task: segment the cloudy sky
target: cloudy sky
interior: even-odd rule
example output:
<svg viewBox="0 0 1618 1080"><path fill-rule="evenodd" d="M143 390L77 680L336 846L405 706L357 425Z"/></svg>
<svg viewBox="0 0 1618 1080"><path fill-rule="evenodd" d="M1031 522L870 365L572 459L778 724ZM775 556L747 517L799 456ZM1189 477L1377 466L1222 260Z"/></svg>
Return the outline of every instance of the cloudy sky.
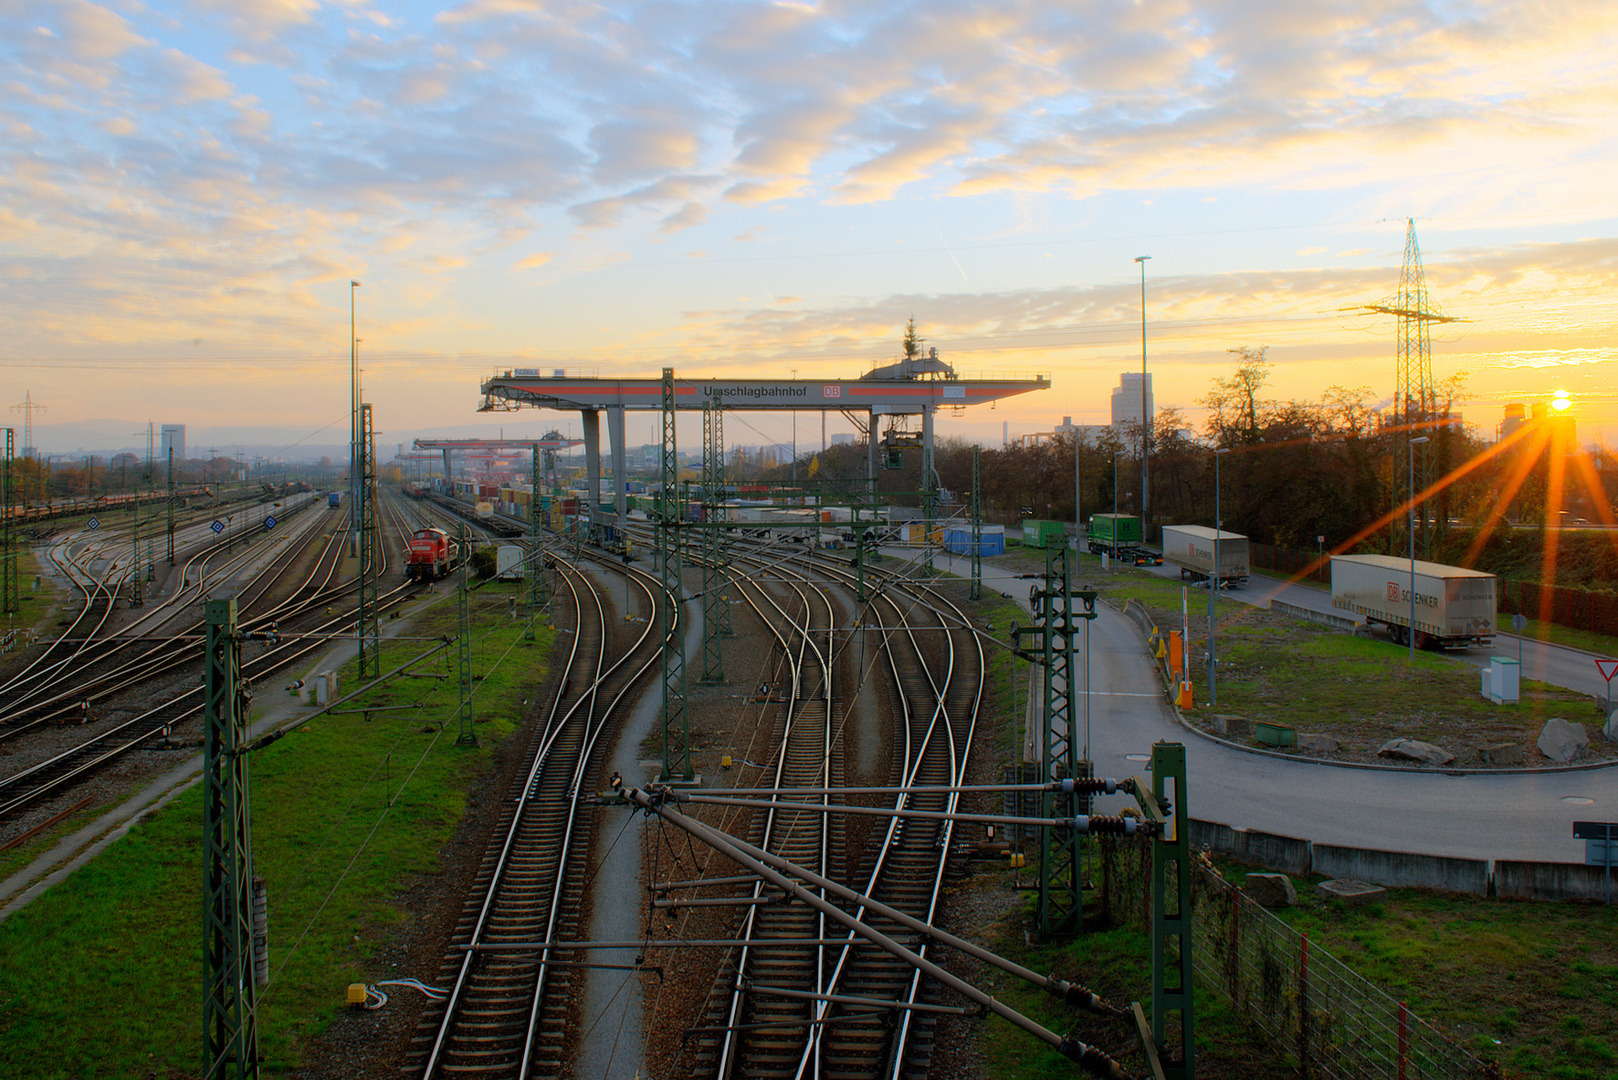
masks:
<svg viewBox="0 0 1618 1080"><path fill-rule="evenodd" d="M355 289L364 380L383 445L422 428L523 432L566 417L477 415L479 379L513 364L642 377L669 365L686 374L852 376L895 356L906 318L964 374L1051 372L1053 390L946 421L941 431L990 441L1060 422L1106 423L1118 371L1140 369L1139 256L1146 255L1146 319L1158 405L1195 406L1238 346L1268 346L1280 397L1316 397L1329 386L1367 387L1376 402L1394 393L1394 320L1352 311L1396 292L1408 218L1415 218L1433 302L1462 320L1435 333L1434 377L1466 373L1466 418L1492 432L1505 402L1573 393L1587 433L1618 441L1618 5L1609 0L1078 0L742 1L473 0L462 4L303 0L0 0L0 362L6 400L43 402L44 449L128 444L131 425L278 426L340 443L347 432L349 281ZM785 423L755 416L726 425L733 443L784 433Z"/></svg>

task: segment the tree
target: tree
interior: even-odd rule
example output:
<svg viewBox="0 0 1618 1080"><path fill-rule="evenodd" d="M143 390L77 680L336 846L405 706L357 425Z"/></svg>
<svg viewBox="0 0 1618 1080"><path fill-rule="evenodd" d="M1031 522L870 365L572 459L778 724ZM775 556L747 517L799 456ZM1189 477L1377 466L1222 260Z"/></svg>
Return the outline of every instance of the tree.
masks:
<svg viewBox="0 0 1618 1080"><path fill-rule="evenodd" d="M913 314L908 321L903 342L904 355L907 360L919 358L922 354L921 347L926 339L918 338Z"/></svg>
<svg viewBox="0 0 1618 1080"><path fill-rule="evenodd" d="M1243 346L1226 351L1240 356L1241 360L1233 376L1215 379L1211 391L1197 402L1210 410L1205 429L1217 447L1226 448L1258 441L1260 424L1258 395L1268 377L1270 365L1266 358L1267 346L1256 348Z"/></svg>

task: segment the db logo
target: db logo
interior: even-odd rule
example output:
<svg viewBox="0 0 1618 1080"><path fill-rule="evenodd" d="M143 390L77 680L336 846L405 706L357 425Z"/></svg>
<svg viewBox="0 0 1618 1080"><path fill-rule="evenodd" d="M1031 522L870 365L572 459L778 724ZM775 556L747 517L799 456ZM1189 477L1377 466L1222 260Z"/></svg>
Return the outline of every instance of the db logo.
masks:
<svg viewBox="0 0 1618 1080"><path fill-rule="evenodd" d="M1399 601L1401 591L1398 584L1390 582L1386 585L1387 591L1387 599L1391 601Z"/></svg>
<svg viewBox="0 0 1618 1080"><path fill-rule="evenodd" d="M841 385L823 385L823 396L828 399L836 399L841 397Z"/></svg>

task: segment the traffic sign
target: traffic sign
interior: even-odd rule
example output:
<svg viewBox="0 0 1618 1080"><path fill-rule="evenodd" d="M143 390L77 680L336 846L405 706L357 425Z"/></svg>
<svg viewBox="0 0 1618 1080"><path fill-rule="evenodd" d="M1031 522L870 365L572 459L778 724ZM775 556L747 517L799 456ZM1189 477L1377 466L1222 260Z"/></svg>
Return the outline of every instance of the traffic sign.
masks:
<svg viewBox="0 0 1618 1080"><path fill-rule="evenodd" d="M274 516L267 516L264 520L264 528L268 530L272 529L278 524Z"/></svg>
<svg viewBox="0 0 1618 1080"><path fill-rule="evenodd" d="M1605 680L1609 683L1618 675L1618 660L1608 660L1596 659L1595 664Z"/></svg>
<svg viewBox="0 0 1618 1080"><path fill-rule="evenodd" d="M217 519L212 522L211 529L216 534L220 533L224 530L225 526L223 522Z"/></svg>
<svg viewBox="0 0 1618 1080"><path fill-rule="evenodd" d="M97 518L92 517L87 520L87 528L93 531L99 529L99 522Z"/></svg>
<svg viewBox="0 0 1618 1080"><path fill-rule="evenodd" d="M1514 630L1520 633L1527 625L1527 619L1521 612L1512 615L1511 624Z"/></svg>

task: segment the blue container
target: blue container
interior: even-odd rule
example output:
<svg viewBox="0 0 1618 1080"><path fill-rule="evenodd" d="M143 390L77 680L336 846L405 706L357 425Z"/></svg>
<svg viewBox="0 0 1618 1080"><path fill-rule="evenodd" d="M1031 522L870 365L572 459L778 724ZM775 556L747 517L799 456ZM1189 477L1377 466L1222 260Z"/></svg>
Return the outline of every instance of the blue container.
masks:
<svg viewBox="0 0 1618 1080"><path fill-rule="evenodd" d="M981 529L979 553L980 557L986 557L1004 554L1005 548L1004 526L986 526ZM970 528L953 527L946 531L944 538L944 546L947 551L957 554L971 554L972 533Z"/></svg>

